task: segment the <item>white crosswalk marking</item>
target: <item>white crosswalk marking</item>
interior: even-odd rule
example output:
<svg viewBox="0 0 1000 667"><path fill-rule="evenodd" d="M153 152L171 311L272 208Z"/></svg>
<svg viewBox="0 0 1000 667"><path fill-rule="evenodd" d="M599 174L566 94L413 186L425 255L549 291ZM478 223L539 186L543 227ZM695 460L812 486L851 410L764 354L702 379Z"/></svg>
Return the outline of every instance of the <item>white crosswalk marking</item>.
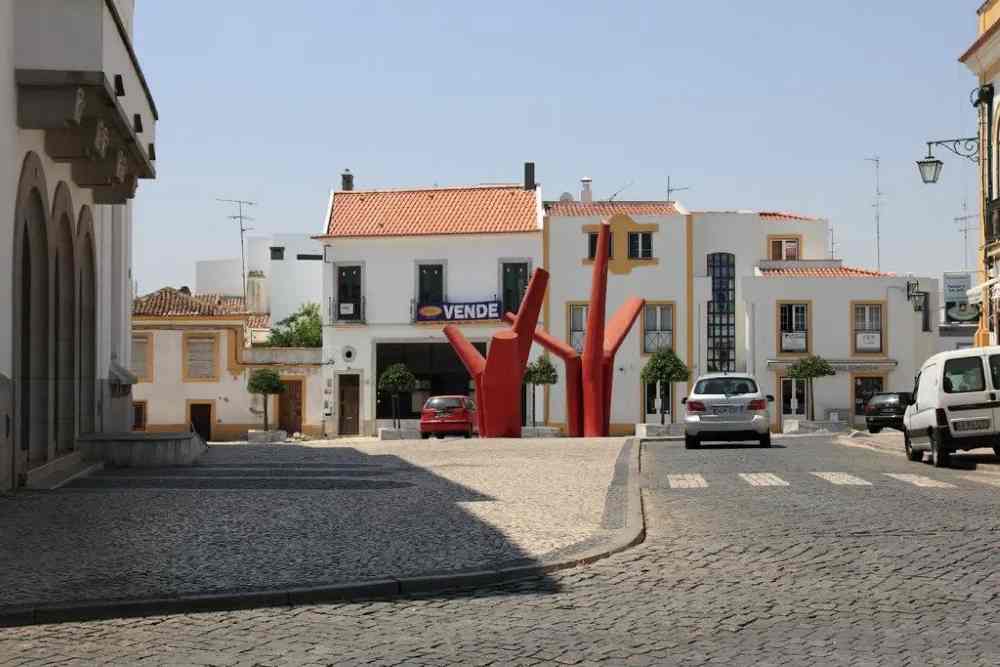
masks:
<svg viewBox="0 0 1000 667"><path fill-rule="evenodd" d="M739 475L743 480L747 482L752 486L789 486L788 482L771 473L740 473Z"/></svg>
<svg viewBox="0 0 1000 667"><path fill-rule="evenodd" d="M884 473L889 477L921 487L944 488L956 488L952 484L920 475L910 474L900 474Z"/></svg>
<svg viewBox="0 0 1000 667"><path fill-rule="evenodd" d="M703 476L699 474L672 474L667 476L667 480L670 487L676 489L682 488L686 489L693 488L703 488L707 487L707 483Z"/></svg>
<svg viewBox="0 0 1000 667"><path fill-rule="evenodd" d="M812 474L822 479L824 479L834 484L839 485L872 486L871 483L863 479L846 473L834 472L813 472Z"/></svg>

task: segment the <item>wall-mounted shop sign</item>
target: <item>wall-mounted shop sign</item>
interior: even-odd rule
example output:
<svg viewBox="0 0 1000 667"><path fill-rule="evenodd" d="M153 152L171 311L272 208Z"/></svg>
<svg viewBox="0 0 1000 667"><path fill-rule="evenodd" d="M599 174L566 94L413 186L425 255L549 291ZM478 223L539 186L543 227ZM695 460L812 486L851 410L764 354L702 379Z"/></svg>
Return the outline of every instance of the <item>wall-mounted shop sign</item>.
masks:
<svg viewBox="0 0 1000 667"><path fill-rule="evenodd" d="M943 288L945 307L945 319L947 323L973 323L978 322L980 315L980 306L976 304L970 304L966 293L972 286L972 273L943 273Z"/></svg>
<svg viewBox="0 0 1000 667"><path fill-rule="evenodd" d="M500 320L500 302L495 300L490 301L457 303L427 304L419 304L416 309L416 321L466 321L489 320Z"/></svg>

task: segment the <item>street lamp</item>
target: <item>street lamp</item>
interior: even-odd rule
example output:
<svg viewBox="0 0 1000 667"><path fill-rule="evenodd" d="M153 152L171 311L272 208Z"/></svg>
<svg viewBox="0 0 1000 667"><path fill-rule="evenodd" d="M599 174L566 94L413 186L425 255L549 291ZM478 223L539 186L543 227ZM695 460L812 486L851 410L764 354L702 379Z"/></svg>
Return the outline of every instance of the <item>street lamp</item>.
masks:
<svg viewBox="0 0 1000 667"><path fill-rule="evenodd" d="M943 165L942 161L934 157L929 149L928 155L925 159L916 161L923 183L928 184L932 184L938 181Z"/></svg>
<svg viewBox="0 0 1000 667"><path fill-rule="evenodd" d="M958 156L967 158L974 163L978 164L980 143L978 137L968 137L955 139L932 141L927 142L928 154L924 159L916 161L922 181L926 184L933 184L938 181L944 163L933 155L933 146L942 146Z"/></svg>

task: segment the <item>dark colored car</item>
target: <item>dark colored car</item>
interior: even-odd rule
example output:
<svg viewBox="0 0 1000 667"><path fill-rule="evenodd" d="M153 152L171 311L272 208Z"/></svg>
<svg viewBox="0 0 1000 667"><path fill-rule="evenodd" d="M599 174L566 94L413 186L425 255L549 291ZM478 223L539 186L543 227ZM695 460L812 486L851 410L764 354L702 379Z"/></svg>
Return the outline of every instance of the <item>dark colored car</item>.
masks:
<svg viewBox="0 0 1000 667"><path fill-rule="evenodd" d="M903 430L903 417L910 400L911 392L886 392L875 394L869 399L865 407L866 426L870 433L878 433L884 428L888 427Z"/></svg>
<svg viewBox="0 0 1000 667"><path fill-rule="evenodd" d="M425 439L433 435L441 439L445 435L463 435L467 438L471 437L477 426L477 415L475 403L466 396L456 395L452 396L437 396L429 398L425 403L421 411L420 426L421 437Z"/></svg>

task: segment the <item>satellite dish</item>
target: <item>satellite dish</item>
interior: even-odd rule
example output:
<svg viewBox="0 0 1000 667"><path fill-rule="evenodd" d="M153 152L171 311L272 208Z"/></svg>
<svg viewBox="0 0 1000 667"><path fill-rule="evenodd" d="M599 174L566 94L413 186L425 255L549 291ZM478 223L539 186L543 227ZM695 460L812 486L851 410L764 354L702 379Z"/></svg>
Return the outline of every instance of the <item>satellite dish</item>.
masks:
<svg viewBox="0 0 1000 667"><path fill-rule="evenodd" d="M564 192L560 195L559 200L561 202L573 202L573 195L569 192Z"/></svg>

